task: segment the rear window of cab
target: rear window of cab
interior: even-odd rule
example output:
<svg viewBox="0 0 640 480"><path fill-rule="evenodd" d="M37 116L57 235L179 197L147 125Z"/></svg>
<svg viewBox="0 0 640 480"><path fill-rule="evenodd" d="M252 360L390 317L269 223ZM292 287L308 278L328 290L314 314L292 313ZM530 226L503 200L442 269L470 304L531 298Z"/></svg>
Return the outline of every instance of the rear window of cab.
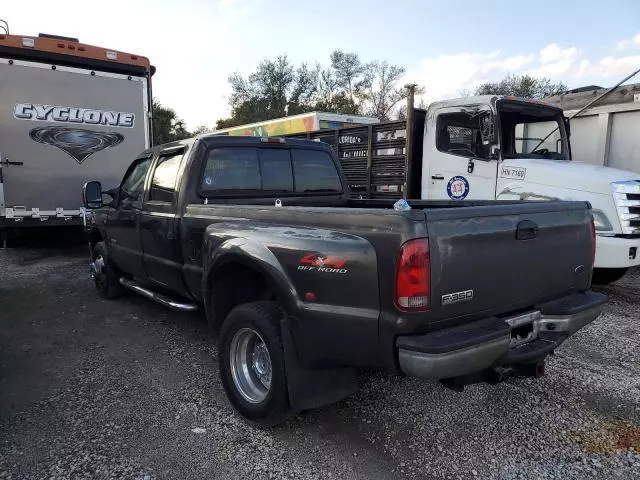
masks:
<svg viewBox="0 0 640 480"><path fill-rule="evenodd" d="M314 149L253 147L213 147L208 152L199 191L204 195L239 194L293 194L342 193L342 185L332 157L328 152Z"/></svg>

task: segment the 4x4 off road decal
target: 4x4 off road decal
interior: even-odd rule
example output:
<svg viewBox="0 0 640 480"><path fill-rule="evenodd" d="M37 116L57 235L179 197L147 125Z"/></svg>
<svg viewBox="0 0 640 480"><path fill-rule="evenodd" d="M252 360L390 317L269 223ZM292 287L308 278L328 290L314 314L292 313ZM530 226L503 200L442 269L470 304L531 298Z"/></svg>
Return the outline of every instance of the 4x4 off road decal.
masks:
<svg viewBox="0 0 640 480"><path fill-rule="evenodd" d="M119 133L111 132L100 132L77 128L55 126L51 125L32 129L29 134L30 138L41 143L54 146L62 150L73 158L80 164L87 158L98 151L116 146L124 141L125 137Z"/></svg>
<svg viewBox="0 0 640 480"><path fill-rule="evenodd" d="M300 265L298 265L298 270L314 271L326 273L345 274L349 271L345 267L347 261L337 256L327 256L317 253L309 253L300 259Z"/></svg>

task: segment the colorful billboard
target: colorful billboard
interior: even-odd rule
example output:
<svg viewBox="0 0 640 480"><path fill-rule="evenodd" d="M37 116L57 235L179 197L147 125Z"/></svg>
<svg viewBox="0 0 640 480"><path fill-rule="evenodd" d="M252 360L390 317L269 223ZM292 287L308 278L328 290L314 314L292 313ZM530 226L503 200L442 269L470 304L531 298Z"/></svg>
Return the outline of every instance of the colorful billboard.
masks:
<svg viewBox="0 0 640 480"><path fill-rule="evenodd" d="M297 133L301 133L315 130L315 115L310 115L307 117L302 117L287 119L283 119L279 121L273 121L259 125L247 126L242 126L228 130L228 135L235 136L259 136L263 137L284 135Z"/></svg>
<svg viewBox="0 0 640 480"><path fill-rule="evenodd" d="M293 117L272 120L254 124L240 126L217 132L213 132L221 135L242 136L259 136L263 137L288 135L316 131L316 122L319 113L310 113L307 115L301 115ZM340 120L318 119L318 127L320 130L329 129L339 129L354 126L358 126L364 123L369 123L373 120L377 123L376 119L372 119L361 117L354 117L357 119L363 119L362 123L342 121ZM349 120L353 120L350 116Z"/></svg>

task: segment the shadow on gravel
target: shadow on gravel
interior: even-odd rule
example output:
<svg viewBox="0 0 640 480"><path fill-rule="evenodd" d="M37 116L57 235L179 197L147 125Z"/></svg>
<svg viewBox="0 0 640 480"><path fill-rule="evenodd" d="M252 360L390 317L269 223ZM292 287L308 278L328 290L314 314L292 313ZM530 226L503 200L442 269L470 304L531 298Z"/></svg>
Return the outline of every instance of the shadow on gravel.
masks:
<svg viewBox="0 0 640 480"><path fill-rule="evenodd" d="M88 259L87 241L83 228L74 226L72 227L54 227L28 228L12 232L6 248L0 248L0 260L4 257L6 261L10 261L14 267L32 265L42 260L53 257L79 257L85 255Z"/></svg>

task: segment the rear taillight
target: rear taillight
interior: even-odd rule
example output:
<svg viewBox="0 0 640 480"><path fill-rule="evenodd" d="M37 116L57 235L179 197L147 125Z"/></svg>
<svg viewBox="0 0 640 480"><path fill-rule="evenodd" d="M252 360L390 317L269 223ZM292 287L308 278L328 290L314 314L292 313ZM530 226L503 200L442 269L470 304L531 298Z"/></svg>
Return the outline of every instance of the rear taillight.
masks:
<svg viewBox="0 0 640 480"><path fill-rule="evenodd" d="M592 250L592 268L594 264L595 263L596 247L596 231L594 221L592 217L591 224L591 230Z"/></svg>
<svg viewBox="0 0 640 480"><path fill-rule="evenodd" d="M396 306L401 310L408 311L425 311L429 309L430 297L430 260L428 239L424 238L410 241L402 245L397 264L396 276L395 299Z"/></svg>

